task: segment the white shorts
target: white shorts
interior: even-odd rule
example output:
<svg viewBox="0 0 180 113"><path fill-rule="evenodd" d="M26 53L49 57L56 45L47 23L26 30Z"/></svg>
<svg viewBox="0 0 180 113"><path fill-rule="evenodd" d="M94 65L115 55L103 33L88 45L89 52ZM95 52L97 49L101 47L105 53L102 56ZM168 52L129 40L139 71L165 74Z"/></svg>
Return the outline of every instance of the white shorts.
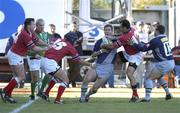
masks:
<svg viewBox="0 0 180 113"><path fill-rule="evenodd" d="M43 57L41 60L41 67L42 71L46 74L48 74L52 72L54 72L60 68L60 67L55 60L51 59L50 59Z"/></svg>
<svg viewBox="0 0 180 113"><path fill-rule="evenodd" d="M123 50L123 54L125 58L128 62L134 63L138 66L143 60L143 56L144 56L142 52L137 53L134 55L129 55L124 51Z"/></svg>
<svg viewBox="0 0 180 113"><path fill-rule="evenodd" d="M8 61L10 65L21 65L25 62L23 60L23 56L21 56L15 53L10 50L9 50L7 55Z"/></svg>
<svg viewBox="0 0 180 113"><path fill-rule="evenodd" d="M29 70L32 71L40 70L41 62L41 58L37 59L30 59L29 55L27 60L28 62Z"/></svg>

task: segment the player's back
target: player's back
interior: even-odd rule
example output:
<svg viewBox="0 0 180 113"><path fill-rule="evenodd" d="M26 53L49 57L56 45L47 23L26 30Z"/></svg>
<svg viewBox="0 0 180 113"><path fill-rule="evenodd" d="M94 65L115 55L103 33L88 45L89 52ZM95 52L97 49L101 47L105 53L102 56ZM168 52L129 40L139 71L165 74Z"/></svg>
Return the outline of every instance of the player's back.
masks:
<svg viewBox="0 0 180 113"><path fill-rule="evenodd" d="M127 54L132 55L133 55L135 54L139 52L132 46L126 43L134 36L134 31L136 31L132 28L128 31L130 32L125 33L119 37L120 42L122 43L125 50Z"/></svg>
<svg viewBox="0 0 180 113"><path fill-rule="evenodd" d="M78 56L78 54L75 48L68 42L62 39L57 39L54 43L51 49L47 50L45 53L45 57L50 58L48 59L52 59L58 62L65 56L67 55L74 56Z"/></svg>
<svg viewBox="0 0 180 113"><path fill-rule="evenodd" d="M24 56L26 55L28 48L32 48L30 47L34 46L34 42L35 42L39 39L35 38L35 36L30 33L29 33L24 29L22 29L20 33L19 32L15 41L14 39L14 42L12 46L12 49L11 50L17 54Z"/></svg>
<svg viewBox="0 0 180 113"><path fill-rule="evenodd" d="M153 54L156 61L160 61L171 60L173 59L172 54L172 53L169 43L168 39L166 35L158 35L158 36L151 40L150 43L150 44L152 47Z"/></svg>

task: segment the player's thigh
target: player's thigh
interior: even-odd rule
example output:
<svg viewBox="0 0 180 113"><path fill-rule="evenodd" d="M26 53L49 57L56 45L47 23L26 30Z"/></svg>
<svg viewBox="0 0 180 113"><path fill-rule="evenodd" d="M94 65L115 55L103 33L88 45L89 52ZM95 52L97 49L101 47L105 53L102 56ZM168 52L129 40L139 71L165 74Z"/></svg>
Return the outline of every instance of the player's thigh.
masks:
<svg viewBox="0 0 180 113"><path fill-rule="evenodd" d="M90 69L92 68L88 69L88 70L84 77L83 82L91 82L95 80L97 76L96 75L96 70L94 69Z"/></svg>
<svg viewBox="0 0 180 113"><path fill-rule="evenodd" d="M34 70L36 71L30 71L31 78L31 82L36 82L38 80L39 74L39 70Z"/></svg>
<svg viewBox="0 0 180 113"><path fill-rule="evenodd" d="M164 75L170 72L174 69L175 65L174 60L166 60L168 61L164 61L157 64L157 67L160 71L161 69L162 75Z"/></svg>
<svg viewBox="0 0 180 113"><path fill-rule="evenodd" d="M162 76L162 74L160 70L158 70L156 66L155 66L149 74L148 79L154 80L157 79Z"/></svg>
<svg viewBox="0 0 180 113"><path fill-rule="evenodd" d="M146 65L146 69L144 78L146 79L144 80L148 79L149 76L151 72L155 66L155 63L151 62L147 62Z"/></svg>
<svg viewBox="0 0 180 113"><path fill-rule="evenodd" d="M69 81L67 74L60 68L61 69L59 69L55 72L54 77L55 77L63 81L64 82L68 83Z"/></svg>
<svg viewBox="0 0 180 113"><path fill-rule="evenodd" d="M18 65L11 65L11 68L15 76L17 76L21 79L19 80L23 80L25 78L25 74L24 65L22 64Z"/></svg>
<svg viewBox="0 0 180 113"><path fill-rule="evenodd" d="M152 71L151 72L150 76L148 77L153 80L153 79L157 79L163 76L167 73L173 70L174 66L174 61L172 60L168 60L170 61L164 61L156 63Z"/></svg>
<svg viewBox="0 0 180 113"><path fill-rule="evenodd" d="M97 90L102 86L104 85L108 78L109 77L104 77L102 78L97 78L92 88L93 90Z"/></svg>
<svg viewBox="0 0 180 113"><path fill-rule="evenodd" d="M133 75L134 73L137 67L136 67L132 65L136 65L134 63L130 64L129 62L129 64L126 71L128 77L134 76Z"/></svg>
<svg viewBox="0 0 180 113"><path fill-rule="evenodd" d="M148 77L148 79L154 80L159 78L163 75L157 70L155 69L154 68Z"/></svg>

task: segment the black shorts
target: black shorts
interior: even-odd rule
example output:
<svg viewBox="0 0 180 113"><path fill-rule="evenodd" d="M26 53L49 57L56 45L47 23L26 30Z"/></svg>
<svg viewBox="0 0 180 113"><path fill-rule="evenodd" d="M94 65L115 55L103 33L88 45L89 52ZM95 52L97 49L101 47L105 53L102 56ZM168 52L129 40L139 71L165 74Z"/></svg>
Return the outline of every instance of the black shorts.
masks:
<svg viewBox="0 0 180 113"><path fill-rule="evenodd" d="M119 52L118 53L118 54L120 58L121 62L126 63L124 62L128 62L128 61L124 56L123 52L121 51Z"/></svg>

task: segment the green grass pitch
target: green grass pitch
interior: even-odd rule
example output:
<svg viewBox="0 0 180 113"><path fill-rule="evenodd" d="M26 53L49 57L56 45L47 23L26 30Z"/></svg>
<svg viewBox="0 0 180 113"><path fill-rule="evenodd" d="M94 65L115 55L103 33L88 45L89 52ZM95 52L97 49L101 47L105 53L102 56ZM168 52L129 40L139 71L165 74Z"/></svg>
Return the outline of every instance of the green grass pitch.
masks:
<svg viewBox="0 0 180 113"><path fill-rule="evenodd" d="M53 104L53 102L54 98L50 98L51 102L50 103L46 102L40 98L37 100L29 106L18 113L180 113L180 98L175 98L171 100L167 101L164 100L164 98L153 98L150 103L128 103L129 99L127 98L91 98L91 100L87 103L80 103L78 102L78 98L64 98L62 99L66 102L62 105ZM1 99L0 101L0 113L8 113L15 109L20 107L22 105L28 101L28 95L15 95L15 97L18 101L18 103L16 104L3 103Z"/></svg>

